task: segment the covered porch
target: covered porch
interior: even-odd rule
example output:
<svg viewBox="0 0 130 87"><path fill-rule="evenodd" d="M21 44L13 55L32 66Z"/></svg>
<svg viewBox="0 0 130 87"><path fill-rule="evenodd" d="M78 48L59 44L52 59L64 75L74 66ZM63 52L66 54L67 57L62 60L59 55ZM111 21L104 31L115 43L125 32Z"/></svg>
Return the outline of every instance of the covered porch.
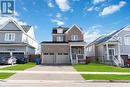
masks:
<svg viewBox="0 0 130 87"><path fill-rule="evenodd" d="M118 42L106 42L106 44L105 42L103 46L104 52L103 56L104 54L102 61L104 63L117 66L124 66L124 61L121 56L120 43Z"/></svg>
<svg viewBox="0 0 130 87"><path fill-rule="evenodd" d="M71 42L69 43L70 49L70 55L71 63L74 64L81 63L85 63L85 42L73 42L75 43Z"/></svg>

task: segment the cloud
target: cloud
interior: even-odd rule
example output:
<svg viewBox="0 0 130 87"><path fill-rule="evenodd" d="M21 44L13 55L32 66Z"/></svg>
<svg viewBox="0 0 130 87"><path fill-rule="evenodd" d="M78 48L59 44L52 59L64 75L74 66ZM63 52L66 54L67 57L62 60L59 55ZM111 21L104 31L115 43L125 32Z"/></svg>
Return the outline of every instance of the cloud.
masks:
<svg viewBox="0 0 130 87"><path fill-rule="evenodd" d="M88 8L87 11L93 11L94 9L93 5L92 7Z"/></svg>
<svg viewBox="0 0 130 87"><path fill-rule="evenodd" d="M90 27L89 26L89 30L85 32L84 33L84 38L87 43L89 43L93 41L98 38L98 37L102 35L100 30L102 27L102 25L95 25ZM91 38L91 39L90 40L90 38Z"/></svg>
<svg viewBox="0 0 130 87"><path fill-rule="evenodd" d="M94 30L102 28L102 25L94 25L88 28L91 30Z"/></svg>
<svg viewBox="0 0 130 87"><path fill-rule="evenodd" d="M19 13L15 11L14 12L14 16L19 16Z"/></svg>
<svg viewBox="0 0 130 87"><path fill-rule="evenodd" d="M104 8L102 12L98 15L103 16L107 15L112 14L121 9L126 3L125 1L120 1L118 5L112 5Z"/></svg>
<svg viewBox="0 0 130 87"><path fill-rule="evenodd" d="M51 19L51 21L55 24L59 26L61 26L65 24L63 21L55 19Z"/></svg>
<svg viewBox="0 0 130 87"><path fill-rule="evenodd" d="M55 7L51 0L48 0L48 5L50 8Z"/></svg>
<svg viewBox="0 0 130 87"><path fill-rule="evenodd" d="M61 19L61 13L57 13L56 16L57 18Z"/></svg>
<svg viewBox="0 0 130 87"><path fill-rule="evenodd" d="M110 35L118 30L114 30L112 31L105 35Z"/></svg>
<svg viewBox="0 0 130 87"><path fill-rule="evenodd" d="M22 7L24 11L28 11L29 10L25 7Z"/></svg>
<svg viewBox="0 0 130 87"><path fill-rule="evenodd" d="M86 8L88 12L95 11L99 12L98 11L101 9L98 7L92 6L88 8Z"/></svg>
<svg viewBox="0 0 130 87"><path fill-rule="evenodd" d="M72 0L75 2L76 1L77 2L82 0Z"/></svg>
<svg viewBox="0 0 130 87"><path fill-rule="evenodd" d="M20 20L21 19L10 17L0 17L0 25L1 25L7 21L7 20L12 19L18 23L18 24L23 25L27 25L27 23Z"/></svg>
<svg viewBox="0 0 130 87"><path fill-rule="evenodd" d="M95 5L106 1L107 0L93 0L93 4Z"/></svg>
<svg viewBox="0 0 130 87"><path fill-rule="evenodd" d="M62 12L63 11L64 12L70 10L69 1L67 0L55 0L56 4L58 5Z"/></svg>

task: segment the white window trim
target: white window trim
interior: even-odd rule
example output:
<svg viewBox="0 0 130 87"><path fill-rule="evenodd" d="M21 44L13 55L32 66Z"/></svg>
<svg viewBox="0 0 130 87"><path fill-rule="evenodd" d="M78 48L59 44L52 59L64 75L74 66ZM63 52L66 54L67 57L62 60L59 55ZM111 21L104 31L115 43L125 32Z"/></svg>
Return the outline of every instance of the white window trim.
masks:
<svg viewBox="0 0 130 87"><path fill-rule="evenodd" d="M114 57L116 53L115 51L115 48L108 48L108 50L114 50ZM110 54L109 53L109 55L110 55Z"/></svg>
<svg viewBox="0 0 130 87"><path fill-rule="evenodd" d="M125 45L130 45L130 40L128 40L128 38L127 38L127 41L126 41L126 37L129 37L129 39L130 39L130 35L128 34L124 36L124 43ZM129 42L128 42L129 41Z"/></svg>
<svg viewBox="0 0 130 87"><path fill-rule="evenodd" d="M79 39L78 35L71 35L71 40L73 41L77 41Z"/></svg>
<svg viewBox="0 0 130 87"><path fill-rule="evenodd" d="M57 33L60 34L64 33L63 32L63 29L59 29L61 28L57 29Z"/></svg>
<svg viewBox="0 0 130 87"><path fill-rule="evenodd" d="M15 41L15 33L5 33L5 41L11 41ZM12 35L10 40L9 39L9 35Z"/></svg>
<svg viewBox="0 0 130 87"><path fill-rule="evenodd" d="M63 36L57 36L56 38L58 42L64 41L63 40Z"/></svg>

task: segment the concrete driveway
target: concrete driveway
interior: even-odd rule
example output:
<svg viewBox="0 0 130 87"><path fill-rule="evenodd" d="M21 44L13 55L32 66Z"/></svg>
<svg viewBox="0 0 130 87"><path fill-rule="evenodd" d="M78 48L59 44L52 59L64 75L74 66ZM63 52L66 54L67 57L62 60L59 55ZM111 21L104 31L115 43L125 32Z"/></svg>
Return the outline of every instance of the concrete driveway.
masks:
<svg viewBox="0 0 130 87"><path fill-rule="evenodd" d="M31 73L27 74L23 73L18 73L14 75L7 79L10 80L81 80L79 81L84 80L81 76L82 75L76 74L37 74ZM56 66L51 66L39 65L37 66L32 68L25 71L51 71L49 72L54 71L61 71L64 72L62 71L68 72L66 71L76 72L76 70L71 66L58 66L60 65Z"/></svg>

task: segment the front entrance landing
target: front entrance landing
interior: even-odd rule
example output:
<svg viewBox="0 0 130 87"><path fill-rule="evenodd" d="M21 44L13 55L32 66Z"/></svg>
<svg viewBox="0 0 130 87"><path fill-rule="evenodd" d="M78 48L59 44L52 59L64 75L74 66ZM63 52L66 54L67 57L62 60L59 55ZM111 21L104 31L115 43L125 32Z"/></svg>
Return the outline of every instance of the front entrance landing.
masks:
<svg viewBox="0 0 130 87"><path fill-rule="evenodd" d="M84 80L81 76L80 74L27 74L23 73L25 74L21 73L22 74L19 73L17 74L16 74L10 77L8 80L80 80L80 81ZM56 66L49 66L43 65L39 65L35 67L27 70L28 71L51 71L49 72L54 71L63 71L61 72L65 71L65 72L69 71L74 72L78 72L72 67L74 66L58 66L60 65Z"/></svg>

